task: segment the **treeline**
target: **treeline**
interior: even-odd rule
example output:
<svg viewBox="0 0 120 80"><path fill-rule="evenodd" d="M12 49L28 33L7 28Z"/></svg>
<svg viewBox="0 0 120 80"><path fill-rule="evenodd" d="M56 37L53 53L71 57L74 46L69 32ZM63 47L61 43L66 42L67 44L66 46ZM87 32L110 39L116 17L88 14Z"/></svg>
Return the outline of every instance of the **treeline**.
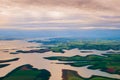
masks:
<svg viewBox="0 0 120 80"><path fill-rule="evenodd" d="M85 49L90 50L111 50L109 49L116 50L120 50L120 42L118 41L70 41L72 42L60 43L59 43L54 46L50 46L48 47L51 51L56 52L63 52L61 53L65 52L62 50L65 49L67 50L76 48L80 49L84 49L87 50Z"/></svg>

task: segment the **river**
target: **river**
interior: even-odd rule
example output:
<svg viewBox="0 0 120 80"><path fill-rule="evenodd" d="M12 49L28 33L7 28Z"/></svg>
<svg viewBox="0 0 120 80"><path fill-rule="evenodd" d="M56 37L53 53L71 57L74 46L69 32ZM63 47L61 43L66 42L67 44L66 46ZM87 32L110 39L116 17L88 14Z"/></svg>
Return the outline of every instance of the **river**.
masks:
<svg viewBox="0 0 120 80"><path fill-rule="evenodd" d="M6 75L13 70L18 67L25 64L30 64L35 68L41 69L45 69L49 71L50 71L51 75L50 80L62 80L62 70L65 69L77 71L80 76L87 78L91 77L92 75L96 75L112 78L116 78L120 79L120 75L105 73L107 72L103 72L99 70L95 70L87 69L87 66L83 67L73 67L68 65L60 64L56 64L57 62L61 63L61 61L57 61L57 60L52 61L45 59L44 58L44 57L57 56L73 56L78 55L85 56L91 54L95 54L102 55L100 54L107 52L105 51L92 50L92 52L88 53L81 53L80 50L76 49L69 50L65 50L65 51L64 55L63 53L56 53L49 51L51 52L41 53L32 53L22 54L24 53L16 54L8 54L11 52L15 52L17 50L26 50L37 49L35 48L41 45L41 44L34 43L30 43L26 41L20 40L15 40L11 41L0 41L0 60L3 60L15 58L21 58L17 61L11 62L6 62L10 64L12 64L8 66L3 68L0 68L0 77L2 77Z"/></svg>

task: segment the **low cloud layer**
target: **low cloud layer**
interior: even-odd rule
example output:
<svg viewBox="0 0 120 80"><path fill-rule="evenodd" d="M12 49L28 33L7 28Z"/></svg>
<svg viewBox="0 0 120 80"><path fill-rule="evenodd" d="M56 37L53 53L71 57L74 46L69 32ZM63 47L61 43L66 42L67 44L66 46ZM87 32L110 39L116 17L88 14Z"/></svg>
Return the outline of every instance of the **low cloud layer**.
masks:
<svg viewBox="0 0 120 80"><path fill-rule="evenodd" d="M120 1L118 0L0 0L0 29L9 29L34 30L38 30L55 29L78 29L120 29L120 10L119 5L120 7Z"/></svg>

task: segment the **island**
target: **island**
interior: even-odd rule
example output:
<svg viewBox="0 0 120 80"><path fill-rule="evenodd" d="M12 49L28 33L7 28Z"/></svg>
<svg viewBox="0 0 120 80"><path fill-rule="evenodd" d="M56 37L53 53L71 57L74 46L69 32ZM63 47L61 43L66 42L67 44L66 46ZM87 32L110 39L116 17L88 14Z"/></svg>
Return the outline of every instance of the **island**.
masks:
<svg viewBox="0 0 120 80"><path fill-rule="evenodd" d="M11 62L19 60L19 58L14 58L12 59L4 60L0 60L0 68L3 68L10 65L11 64L5 64L3 63L10 62Z"/></svg>
<svg viewBox="0 0 120 80"><path fill-rule="evenodd" d="M19 58L14 58L12 59L4 60L0 60L0 63L10 62L19 60Z"/></svg>
<svg viewBox="0 0 120 80"><path fill-rule="evenodd" d="M54 52L63 53L64 53L64 50L68 50L72 49L77 48L81 50L103 50L101 51L108 50L120 50L120 40L98 40L84 39L86 40L82 39L84 40L77 38L73 39L75 38L49 38L51 39L43 40L37 40L27 41L30 42L34 42L38 43L43 44L42 47L44 47Z"/></svg>
<svg viewBox="0 0 120 80"><path fill-rule="evenodd" d="M10 65L11 64L0 64L0 68L2 68Z"/></svg>
<svg viewBox="0 0 120 80"><path fill-rule="evenodd" d="M34 67L28 64L24 65L23 65L17 68L11 72L9 73L4 77L0 78L0 80L49 80L49 79L51 75L49 71L42 69L43 70L39 70L35 68L32 68Z"/></svg>
<svg viewBox="0 0 120 80"><path fill-rule="evenodd" d="M27 65L23 65L15 69L11 72L6 75L5 77L1 77L0 80L49 80L50 76L51 76L50 72L44 69L40 70L35 68L33 68L33 66L29 64L25 64ZM79 75L77 75L79 74L75 71L70 70L64 69L62 71L62 76L60 77L64 78L61 80L119 80L117 79L109 78L100 76L96 76L94 75L89 78L84 78Z"/></svg>
<svg viewBox="0 0 120 80"><path fill-rule="evenodd" d="M26 51L22 50L17 50L16 52L12 52L9 54L13 54L24 53L43 53L51 51L48 49L36 49L34 50L30 50Z"/></svg>
<svg viewBox="0 0 120 80"><path fill-rule="evenodd" d="M84 78L79 75L78 74L76 71L69 70L63 69L62 71L63 75L62 76L63 80L117 80L119 79L114 79L100 76L93 76L89 78Z"/></svg>
<svg viewBox="0 0 120 80"><path fill-rule="evenodd" d="M69 63L59 63L62 64L71 65L72 66L79 67L91 65L92 66L87 67L90 69L100 69L102 71L107 72L113 74L120 74L120 54L102 54L105 56L93 55L89 55L84 57L82 56L77 55L75 56L69 57L59 56L45 57L43 58L50 60L57 60L62 61L66 61ZM71 62L72 60L72 64Z"/></svg>

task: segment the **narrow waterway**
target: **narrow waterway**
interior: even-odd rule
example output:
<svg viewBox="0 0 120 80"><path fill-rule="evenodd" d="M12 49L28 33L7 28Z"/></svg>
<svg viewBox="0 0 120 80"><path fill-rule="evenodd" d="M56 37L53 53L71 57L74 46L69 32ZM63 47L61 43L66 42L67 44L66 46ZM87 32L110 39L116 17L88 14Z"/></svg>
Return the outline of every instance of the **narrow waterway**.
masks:
<svg viewBox="0 0 120 80"><path fill-rule="evenodd" d="M101 53L105 53L105 51L100 51L94 50L93 49L91 53L81 53L80 50L76 49L70 50L65 50L65 53L64 54L51 52L41 53L43 54L38 53L16 54L10 54L8 53L13 52L17 50L28 50L32 49L30 48L31 46L33 50L34 49L36 49L34 48L41 45L34 43L29 43L25 41L21 41L18 40L14 41L0 41L0 60L4 60L14 58L21 58L17 61L11 62L7 62L11 64L12 65L2 68L0 68L0 77L3 77L4 76L16 68L22 65L26 64L30 64L35 68L41 69L45 69L49 71L50 71L51 75L50 80L62 80L62 71L63 69L67 69L77 71L80 76L87 78L91 77L93 75L106 76L104 77L116 78L120 79L120 75L111 74L97 70L93 70L87 69L87 66L83 67L73 67L68 65L60 64L54 64L57 62L61 62L59 61L52 61L45 59L44 58L44 57L57 56L73 56L78 55L85 56L91 54L96 54L101 55Z"/></svg>

